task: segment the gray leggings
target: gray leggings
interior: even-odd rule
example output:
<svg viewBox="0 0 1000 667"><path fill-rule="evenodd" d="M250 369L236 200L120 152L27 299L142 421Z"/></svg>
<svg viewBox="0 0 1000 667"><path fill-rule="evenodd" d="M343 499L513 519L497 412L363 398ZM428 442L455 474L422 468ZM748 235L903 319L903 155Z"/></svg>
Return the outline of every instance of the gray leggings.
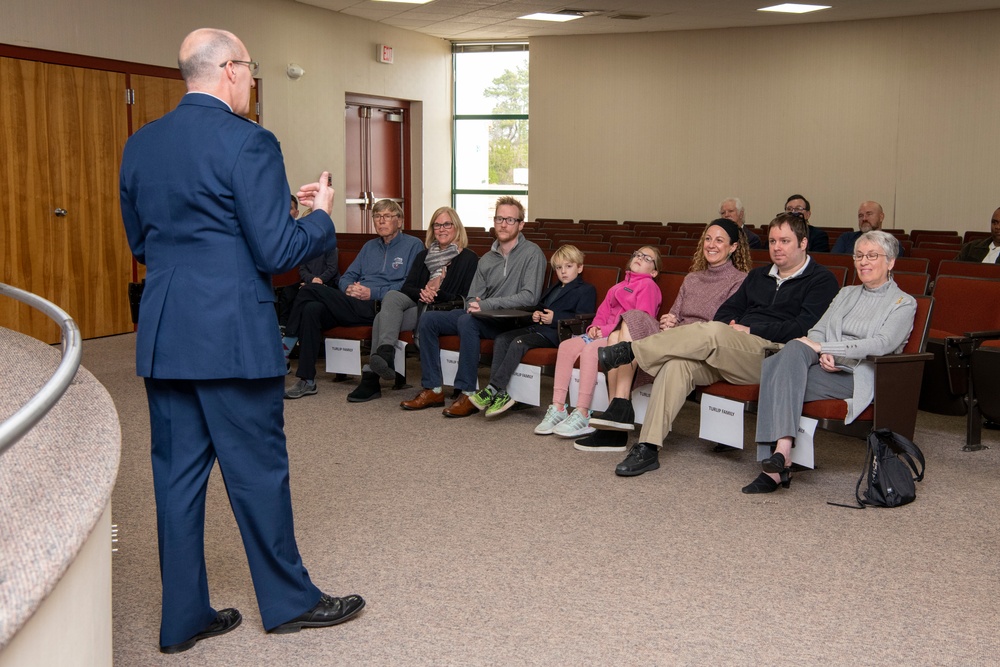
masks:
<svg viewBox="0 0 1000 667"><path fill-rule="evenodd" d="M423 304L419 305L402 292L394 290L387 293L382 300L380 310L374 319L372 326L372 343L374 351L383 345L394 346L401 331L410 331L415 330L419 314L423 309Z"/></svg>
<svg viewBox="0 0 1000 667"><path fill-rule="evenodd" d="M825 399L844 399L853 396L853 375L846 372L828 372L819 367L819 355L808 346L798 341L791 341L778 353L765 359L762 366L756 432L756 440L760 443L772 443L783 437L796 437L804 402Z"/></svg>

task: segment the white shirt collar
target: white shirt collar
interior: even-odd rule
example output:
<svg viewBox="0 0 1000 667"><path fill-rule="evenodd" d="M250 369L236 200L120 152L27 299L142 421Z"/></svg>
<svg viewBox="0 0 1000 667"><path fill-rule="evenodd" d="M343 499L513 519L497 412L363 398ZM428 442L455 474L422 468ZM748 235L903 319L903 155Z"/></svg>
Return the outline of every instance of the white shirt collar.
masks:
<svg viewBox="0 0 1000 667"><path fill-rule="evenodd" d="M806 258L806 262L794 273L784 278L780 277L777 266L772 263L769 275L775 278L779 287L784 282L793 278L797 277L802 274L809 265L811 261L811 257L807 255Z"/></svg>

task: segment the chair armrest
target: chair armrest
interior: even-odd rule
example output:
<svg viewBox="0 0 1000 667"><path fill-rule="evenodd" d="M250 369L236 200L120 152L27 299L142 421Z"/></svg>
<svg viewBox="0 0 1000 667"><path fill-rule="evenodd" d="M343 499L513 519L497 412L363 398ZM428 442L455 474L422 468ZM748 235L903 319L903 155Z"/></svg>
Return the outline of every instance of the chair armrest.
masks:
<svg viewBox="0 0 1000 667"><path fill-rule="evenodd" d="M428 305L425 310L428 311L448 311L465 307L465 301L462 299L456 299L456 300L433 303Z"/></svg>
<svg viewBox="0 0 1000 667"><path fill-rule="evenodd" d="M910 363L918 362L923 363L933 359L934 355L930 353L914 353L911 354L869 355L866 359L878 365L887 364Z"/></svg>
<svg viewBox="0 0 1000 667"><path fill-rule="evenodd" d="M562 341L574 336L586 333L588 326L596 314L582 314L575 317L558 320L557 325L557 329L559 340Z"/></svg>
<svg viewBox="0 0 1000 667"><path fill-rule="evenodd" d="M986 331L966 332L965 336L979 342L996 339L1000 338L1000 330L988 330Z"/></svg>

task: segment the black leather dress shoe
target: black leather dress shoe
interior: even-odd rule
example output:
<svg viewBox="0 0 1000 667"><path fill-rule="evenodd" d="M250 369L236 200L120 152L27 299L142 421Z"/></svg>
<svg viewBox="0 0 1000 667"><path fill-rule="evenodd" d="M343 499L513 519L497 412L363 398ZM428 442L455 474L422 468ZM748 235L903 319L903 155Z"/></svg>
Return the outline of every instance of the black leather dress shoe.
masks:
<svg viewBox="0 0 1000 667"><path fill-rule="evenodd" d="M598 362L600 370L607 372L612 369L632 362L635 358L632 349L631 342L625 341L620 343L603 347L598 350Z"/></svg>
<svg viewBox="0 0 1000 667"><path fill-rule="evenodd" d="M160 646L160 652L167 654L173 654L185 651L191 648L200 640L225 634L239 626L242 620L240 612L234 608L228 608L217 612L216 618L210 623L206 629L183 642L167 646Z"/></svg>
<svg viewBox="0 0 1000 667"><path fill-rule="evenodd" d="M342 598L338 598L323 594L318 602L312 609L289 621L272 628L268 632L274 634L284 634L297 632L303 628L332 626L349 620L364 608L365 602L359 595L350 595Z"/></svg>

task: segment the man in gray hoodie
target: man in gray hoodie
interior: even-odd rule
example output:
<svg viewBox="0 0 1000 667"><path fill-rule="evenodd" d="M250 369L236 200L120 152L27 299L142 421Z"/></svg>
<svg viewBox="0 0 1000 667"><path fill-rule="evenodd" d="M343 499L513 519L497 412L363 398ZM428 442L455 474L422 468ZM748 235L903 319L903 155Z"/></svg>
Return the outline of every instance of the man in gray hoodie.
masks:
<svg viewBox="0 0 1000 667"><path fill-rule="evenodd" d="M516 198L502 195L497 201L494 220L496 239L491 249L480 259L470 289L465 309L426 312L420 319L418 329L423 390L412 400L400 402L403 409L415 410L444 406L443 383L440 356L439 336L457 334L460 338L459 364L454 386L463 392L443 413L446 417L466 417L478 411L468 398L476 389L481 339L494 339L503 329L473 316L475 312L499 309L532 308L540 298L546 267L546 259L540 248L521 234L524 224L524 207Z"/></svg>

